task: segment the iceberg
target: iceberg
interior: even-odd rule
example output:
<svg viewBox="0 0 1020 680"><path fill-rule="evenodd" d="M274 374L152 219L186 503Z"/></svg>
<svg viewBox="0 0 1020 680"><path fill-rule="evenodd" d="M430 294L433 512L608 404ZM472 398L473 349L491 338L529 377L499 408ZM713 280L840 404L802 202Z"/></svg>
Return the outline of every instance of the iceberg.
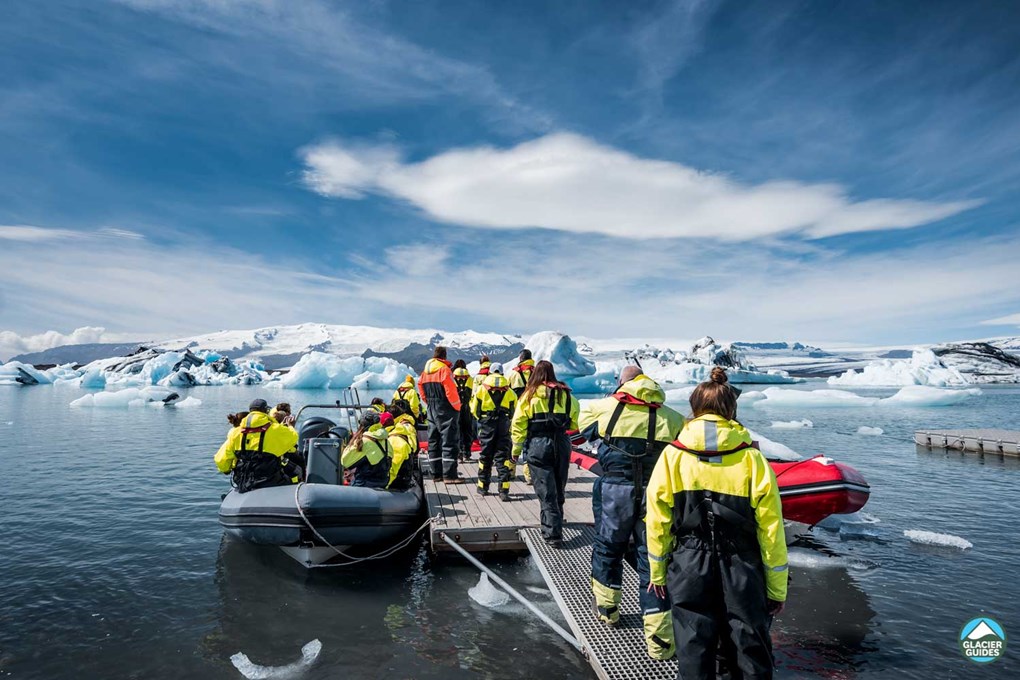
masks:
<svg viewBox="0 0 1020 680"><path fill-rule="evenodd" d="M865 426L861 426L857 429L856 433L860 435L871 436L878 436L884 434L884 429L877 427Z"/></svg>
<svg viewBox="0 0 1020 680"><path fill-rule="evenodd" d="M852 392L840 390L830 390L826 389L809 391L773 387L765 389L762 393L765 399L759 399L753 402L753 406L757 408L767 407L808 408L814 407L833 408L854 408L874 406L881 399L873 397L863 397Z"/></svg>
<svg viewBox="0 0 1020 680"><path fill-rule="evenodd" d="M16 361L12 361L0 366L0 385L25 385L23 386L53 384L53 379L46 372L38 370L34 366Z"/></svg>
<svg viewBox="0 0 1020 680"><path fill-rule="evenodd" d="M180 397L177 393L163 387L147 387L143 388L129 387L122 390L91 393L74 400L69 405L74 408L88 407L99 408L128 408L142 406L152 402L159 406L172 405ZM186 405L185 408L200 405L201 401L196 399Z"/></svg>
<svg viewBox="0 0 1020 680"><path fill-rule="evenodd" d="M524 346L531 351L535 361L544 360L550 361L553 365L558 379L566 381L575 378L590 376L596 373L596 365L592 360L582 355L578 350L576 342L567 335L556 331L545 331L534 334Z"/></svg>
<svg viewBox="0 0 1020 680"><path fill-rule="evenodd" d="M883 359L870 363L859 372L851 369L841 375L828 378L828 384L842 386L901 386L920 385L938 387L960 386L968 384L967 380L957 369L948 367L929 349L915 349L910 360Z"/></svg>
<svg viewBox="0 0 1020 680"><path fill-rule="evenodd" d="M648 345L626 352L626 359L639 362L645 374L652 378L661 385L674 384L696 384L709 380L713 367L718 366L726 368L730 383L744 383L787 384L800 382L783 371L775 370L761 371L745 357L734 344L719 344L712 338L707 336L696 342L688 351L661 350Z"/></svg>
<svg viewBox="0 0 1020 680"><path fill-rule="evenodd" d="M283 388L294 389L341 389L351 387L364 390L374 390L395 389L407 375L418 376L413 369L392 359L383 357L353 357L343 358L320 352L313 352L302 357L294 366L277 384Z"/></svg>
<svg viewBox="0 0 1020 680"><path fill-rule="evenodd" d="M93 366L86 369L81 376L79 384L83 389L104 389L106 386L106 377L100 367Z"/></svg>
<svg viewBox="0 0 1020 680"><path fill-rule="evenodd" d="M771 426L774 429L794 429L813 428L813 422L807 419L802 420L786 421L772 421Z"/></svg>
<svg viewBox="0 0 1020 680"><path fill-rule="evenodd" d="M961 550L966 550L972 548L973 544L965 539L954 535L921 530L904 530L904 536L910 541L916 544L940 547L946 547Z"/></svg>
<svg viewBox="0 0 1020 680"><path fill-rule="evenodd" d="M909 386L901 389L894 395L880 401L881 405L915 407L940 407L956 405L982 393L981 389L975 388L950 390L924 386Z"/></svg>

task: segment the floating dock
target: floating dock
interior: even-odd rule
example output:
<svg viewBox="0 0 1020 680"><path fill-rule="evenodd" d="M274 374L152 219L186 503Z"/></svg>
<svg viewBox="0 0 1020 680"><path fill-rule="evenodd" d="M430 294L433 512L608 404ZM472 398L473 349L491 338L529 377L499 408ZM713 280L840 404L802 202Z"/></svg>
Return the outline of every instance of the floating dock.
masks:
<svg viewBox="0 0 1020 680"><path fill-rule="evenodd" d="M441 537L446 534L469 552L508 551L527 552L528 548L521 534L522 530L540 528L539 503L533 488L517 476L510 486L511 502L502 502L498 495L498 481L494 479L487 497L477 494L478 461L459 464L460 475L465 479L465 484L450 484L436 481L429 476L424 477L424 489L429 516L437 519L431 526L430 542L434 551L447 551L452 550ZM592 490L595 475L576 466L571 466L565 493L565 522L586 525L593 525ZM421 459L422 469L427 471L428 461Z"/></svg>
<svg viewBox="0 0 1020 680"><path fill-rule="evenodd" d="M620 624L611 628L598 621L594 612L591 588L591 546L595 536L593 525L565 525L563 547L559 549L549 547L542 538L540 529L522 529L522 536L548 585L572 632L581 643L586 657L600 680L674 680L678 673L676 660L656 661L647 656L640 606L638 600L638 577L633 568L624 563Z"/></svg>
<svg viewBox="0 0 1020 680"><path fill-rule="evenodd" d="M989 429L961 429L959 430L923 430L915 432L914 439L916 444L930 449L949 449L986 454L992 454L1001 456L1020 457L1020 431Z"/></svg>

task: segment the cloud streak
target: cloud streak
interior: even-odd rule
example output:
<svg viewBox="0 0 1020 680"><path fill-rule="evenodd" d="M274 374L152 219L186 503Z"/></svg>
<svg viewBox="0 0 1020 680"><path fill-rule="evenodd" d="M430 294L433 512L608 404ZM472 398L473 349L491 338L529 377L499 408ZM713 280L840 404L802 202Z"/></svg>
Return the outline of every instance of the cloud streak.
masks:
<svg viewBox="0 0 1020 680"><path fill-rule="evenodd" d="M492 229L539 228L640 239L661 238L692 238L739 241L771 236L796 235L811 239L850 233L909 228L940 220L979 205L980 201L931 202L888 198L854 201L841 185L778 181L747 185L722 175L705 173L679 163L639 157L576 134L554 133L504 149L488 146L450 150L416 163L405 162L393 146L362 146L333 141L307 147L299 152L305 166L303 180L310 189L324 196L351 199L380 194L406 201L439 222Z"/></svg>

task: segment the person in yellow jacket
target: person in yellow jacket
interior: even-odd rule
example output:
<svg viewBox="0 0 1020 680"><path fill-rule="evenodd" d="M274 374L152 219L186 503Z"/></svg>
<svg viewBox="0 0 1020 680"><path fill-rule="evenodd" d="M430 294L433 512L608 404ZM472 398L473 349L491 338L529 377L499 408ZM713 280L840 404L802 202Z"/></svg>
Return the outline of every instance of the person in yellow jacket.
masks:
<svg viewBox="0 0 1020 680"><path fill-rule="evenodd" d="M528 349L524 349L520 351L518 364L510 371L509 380L511 388L519 398L523 393L535 368L535 362L532 357L532 352Z"/></svg>
<svg viewBox="0 0 1020 680"><path fill-rule="evenodd" d="M540 518L543 537L550 546L561 547L562 537L564 494L569 468L571 447L568 430L576 430L579 404L566 385L557 381L552 363L543 360L537 363L527 386L518 401L511 423L514 459L522 459L529 466L536 494L540 502Z"/></svg>
<svg viewBox="0 0 1020 680"><path fill-rule="evenodd" d="M345 481L351 486L357 486L373 488L385 488L389 482L391 466L391 451L388 439L388 433L380 423L380 414L373 410L369 410L362 417L359 423L359 427L352 436L341 457L341 462L344 468Z"/></svg>
<svg viewBox="0 0 1020 680"><path fill-rule="evenodd" d="M515 466L511 461L512 441L510 434L511 418L515 410L517 398L515 394L509 387L509 382L502 374L502 366L497 363L491 365L491 372L487 374L481 386L476 390L471 402L471 412L478 422L479 439L481 446L479 462L478 491L480 495L487 495L491 481L492 466L496 464L500 500L506 502L510 500L509 492Z"/></svg>
<svg viewBox="0 0 1020 680"><path fill-rule="evenodd" d="M417 437L412 418L401 411L399 407L395 409L392 405L390 410L380 415L380 424L387 432L387 439L391 454L390 470L386 488L400 491L407 490L412 485L412 458L417 452ZM399 413L401 418L407 419L398 425L393 413ZM404 423L409 419L411 423L410 433Z"/></svg>
<svg viewBox="0 0 1020 680"><path fill-rule="evenodd" d="M214 462L221 473L232 475L232 485L241 493L260 488L290 484L291 480L284 467L284 455L295 449L298 441L298 434L293 427L278 422L268 415L269 407L265 399L255 399L249 406L249 411L239 426L232 428L214 457Z"/></svg>
<svg viewBox="0 0 1020 680"><path fill-rule="evenodd" d="M710 380L699 385L689 399L694 418L686 424L677 441L664 449L648 483L646 525L652 591L671 598L680 677L694 679L716 678L716 649L723 652L723 665L738 677L772 679L773 663L769 630L771 618L781 610L787 596L788 564L781 504L776 478L764 455L757 449L748 431L736 420L737 399L723 368L715 367Z"/></svg>
<svg viewBox="0 0 1020 680"><path fill-rule="evenodd" d="M480 358L479 364L479 370L477 374L473 376L474 390L476 392L480 389L488 375L489 375L492 364L490 357L484 353Z"/></svg>
<svg viewBox="0 0 1020 680"><path fill-rule="evenodd" d="M416 389L415 381L413 375L407 375L402 383L397 387L392 396L391 401L401 399L407 401L411 410L411 413L417 422L424 422L424 414L422 410L422 405L420 397Z"/></svg>
<svg viewBox="0 0 1020 680"><path fill-rule="evenodd" d="M462 405L459 415L459 423L460 461L467 462L472 461L471 448L476 437L475 422L469 407L474 391L474 383L463 359L459 359L453 365L453 376Z"/></svg>
<svg viewBox="0 0 1020 680"><path fill-rule="evenodd" d="M650 570L645 537L645 488L662 450L677 437L686 422L681 414L664 404L665 394L657 383L642 373L638 366L626 366L621 373L619 386L613 395L587 403L579 415L579 430L588 441L598 442L597 456L602 473L594 482L592 501L596 533L592 548L592 587L599 619L610 626L619 623L619 608L622 597L623 563L625 559L635 567L639 578L639 599L649 657L668 660L675 654L673 628L669 601L648 590Z"/></svg>

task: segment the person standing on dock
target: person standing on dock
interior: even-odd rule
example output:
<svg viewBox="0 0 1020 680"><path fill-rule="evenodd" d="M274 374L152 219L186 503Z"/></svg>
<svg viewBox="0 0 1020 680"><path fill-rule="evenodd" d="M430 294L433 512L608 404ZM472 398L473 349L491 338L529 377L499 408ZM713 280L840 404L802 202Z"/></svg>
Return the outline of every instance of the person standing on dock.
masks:
<svg viewBox="0 0 1020 680"><path fill-rule="evenodd" d="M465 462L471 462L471 448L475 438L475 422L469 407L474 390L474 383L463 359L459 359L453 366L453 376L458 392L462 407L459 413L460 451L460 461Z"/></svg>
<svg viewBox="0 0 1020 680"><path fill-rule="evenodd" d="M442 346L437 346L434 351L434 356L426 363L418 382L418 391L427 408L429 450L429 458L433 479L455 484L464 483L458 474L459 432L459 414L461 403L456 385L453 378L450 364L447 360L447 349Z"/></svg>
<svg viewBox="0 0 1020 680"><path fill-rule="evenodd" d="M533 359L531 350L527 349L522 349L519 355L518 364L511 371L509 378L510 386L518 398L520 398L527 386L535 367L535 363Z"/></svg>
<svg viewBox="0 0 1020 680"><path fill-rule="evenodd" d="M648 589L650 570L645 535L645 488L662 450L677 437L685 423L682 414L663 404L666 393L637 366L626 366L621 373L619 387L611 396L588 403L580 412L579 428L587 441L598 442L597 457L603 472L594 482L592 501L596 535L592 550L592 586L599 620L613 627L619 622L619 608L622 597L623 563L625 559L636 568L640 585L639 595L648 653L652 659L670 659L675 653L673 627L669 600Z"/></svg>
<svg viewBox="0 0 1020 680"><path fill-rule="evenodd" d="M533 484L541 506L540 518L543 537L549 545L559 548L562 544L564 493L569 469L571 446L567 431L577 428L579 404L566 385L557 381L553 365L548 360L538 362L517 404L511 425L514 459L522 459L530 467Z"/></svg>
<svg viewBox="0 0 1020 680"><path fill-rule="evenodd" d="M687 423L676 441L662 451L648 484L646 525L648 551L651 567L651 591L671 599L679 666L678 678L711 680L717 677L717 650L721 651L725 668L741 678L772 679L774 667L769 630L770 619L781 610L787 596L788 565L781 503L775 474L747 431L736 419L737 397L723 368L715 367L708 382L701 383L689 397L694 419Z"/></svg>
<svg viewBox="0 0 1020 680"><path fill-rule="evenodd" d="M486 376L484 381L476 390L471 402L471 412L477 420L481 447L479 463L478 492L482 495L487 495L491 480L492 466L496 464L500 500L506 502L510 500L509 492L515 465L511 462L512 442L510 434L511 418L515 409L517 398L515 394L509 387L509 382L502 374L502 366L497 363L491 365L491 372Z"/></svg>

